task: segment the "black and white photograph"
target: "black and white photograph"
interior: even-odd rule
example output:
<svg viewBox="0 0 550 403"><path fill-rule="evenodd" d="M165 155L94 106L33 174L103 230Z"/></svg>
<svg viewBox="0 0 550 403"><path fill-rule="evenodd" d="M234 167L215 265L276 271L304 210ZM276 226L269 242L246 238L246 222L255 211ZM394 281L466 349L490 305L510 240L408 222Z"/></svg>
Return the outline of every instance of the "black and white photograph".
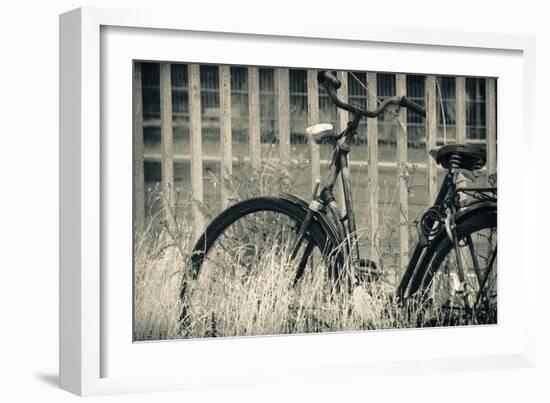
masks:
<svg viewBox="0 0 550 403"><path fill-rule="evenodd" d="M375 71L340 71L279 66L246 66L134 60L133 73L133 341L139 341L359 331L498 324L497 239L497 78Z"/></svg>

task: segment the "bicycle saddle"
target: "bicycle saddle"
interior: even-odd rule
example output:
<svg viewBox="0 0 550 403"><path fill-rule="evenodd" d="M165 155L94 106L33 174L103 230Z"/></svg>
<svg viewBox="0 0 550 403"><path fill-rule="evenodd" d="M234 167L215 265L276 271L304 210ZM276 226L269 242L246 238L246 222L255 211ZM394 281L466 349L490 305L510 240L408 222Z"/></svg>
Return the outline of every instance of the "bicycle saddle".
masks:
<svg viewBox="0 0 550 403"><path fill-rule="evenodd" d="M430 155L435 158L436 162L446 169L454 168L468 170L472 171L481 169L486 164L486 153L484 149L476 145L466 144L451 144L430 150Z"/></svg>
<svg viewBox="0 0 550 403"><path fill-rule="evenodd" d="M320 123L306 128L306 132L310 138L311 138L318 144L322 143L327 139L338 139L338 133L334 129L333 125L328 123Z"/></svg>

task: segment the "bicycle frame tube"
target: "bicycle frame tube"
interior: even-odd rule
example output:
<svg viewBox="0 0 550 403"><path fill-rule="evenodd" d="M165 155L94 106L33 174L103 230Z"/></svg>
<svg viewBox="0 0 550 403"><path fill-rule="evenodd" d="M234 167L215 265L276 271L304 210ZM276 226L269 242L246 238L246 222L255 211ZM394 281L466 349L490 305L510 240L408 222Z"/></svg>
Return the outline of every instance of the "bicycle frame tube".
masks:
<svg viewBox="0 0 550 403"><path fill-rule="evenodd" d="M337 148L334 155L333 164L329 172L326 184L322 191L320 196L323 204L327 206L334 222L338 229L339 234L342 240L345 240L346 252L351 255L354 263L358 263L360 259L356 231L356 226L352 198L351 187L349 179L348 152ZM341 177L343 189L345 214L342 218L338 204L333 194L333 189L339 177ZM347 229L344 224L343 221L347 221Z"/></svg>
<svg viewBox="0 0 550 403"><path fill-rule="evenodd" d="M356 227L349 176L348 156L351 143L353 137L356 133L362 115L356 113L351 121L349 121L347 127L339 137L338 144L335 144L335 153L333 157L331 169L329 173L327 183L321 193L321 198L324 204L327 205L334 221L338 228L341 238L347 246L347 251L352 257L354 264L358 265L360 261L359 248L357 240ZM339 175L341 177L344 196L345 216L341 216L337 203L332 192ZM347 220L347 230L342 222Z"/></svg>
<svg viewBox="0 0 550 403"><path fill-rule="evenodd" d="M348 231L349 231L347 239L353 260L357 265L360 260L359 249L356 231L356 225L352 200L351 187L349 179L349 170L347 153L342 153L340 156L340 174L343 186L344 200L346 212L346 217L348 224Z"/></svg>
<svg viewBox="0 0 550 403"><path fill-rule="evenodd" d="M347 127L341 135L335 148L335 153L332 161L333 165L328 177L327 184L323 190L322 198L324 203L328 206L333 218L337 223L342 240L345 240L347 252L351 255L353 263L358 266L360 262L360 254L356 231L356 226L349 175L348 155L353 137L356 133L360 121L362 116L358 113L348 123ZM341 177L343 191L345 211L345 217L341 216L336 202L332 193L333 188L339 176ZM343 222L343 221L347 221L347 232Z"/></svg>

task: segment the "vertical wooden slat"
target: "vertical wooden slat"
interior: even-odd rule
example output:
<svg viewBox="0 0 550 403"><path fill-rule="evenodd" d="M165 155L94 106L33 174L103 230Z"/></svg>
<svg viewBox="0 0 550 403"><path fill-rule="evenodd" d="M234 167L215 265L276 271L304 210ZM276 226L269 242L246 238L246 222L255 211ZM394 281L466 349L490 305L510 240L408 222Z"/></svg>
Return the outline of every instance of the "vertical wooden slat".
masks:
<svg viewBox="0 0 550 403"><path fill-rule="evenodd" d="M466 141L466 94L465 77L456 77L456 142L459 144L464 144Z"/></svg>
<svg viewBox="0 0 550 403"><path fill-rule="evenodd" d="M194 234L196 239L200 236L204 228L204 219L200 207L203 201L203 176L201 128L201 98L200 75L200 66L197 64L189 64L188 69L189 107L190 119L190 133L191 177L191 189L193 201L192 208L192 214L194 226Z"/></svg>
<svg viewBox="0 0 550 403"><path fill-rule="evenodd" d="M348 102L349 95L348 88L348 76L347 72L343 71L337 71L337 77L341 83L341 87L337 90L337 94L340 99L345 102ZM337 108L337 129L339 133L346 129L349 118L349 113L343 109ZM337 190L338 194L337 198L341 204L342 214L345 215L346 211L345 201L342 182L340 182L340 185Z"/></svg>
<svg viewBox="0 0 550 403"><path fill-rule="evenodd" d="M317 78L317 70L308 70L307 75L307 88L308 110L308 125L310 126L319 123L319 90ZM310 159L312 179L312 186L315 182L320 176L320 151L319 146L314 141L310 141Z"/></svg>
<svg viewBox="0 0 550 403"><path fill-rule="evenodd" d="M337 90L337 94L340 99L345 102L348 102L348 81L347 72L341 71L337 71L337 77L341 83L341 87ZM346 129L349 118L349 113L343 109L337 108L337 130L340 132Z"/></svg>
<svg viewBox="0 0 550 403"><path fill-rule="evenodd" d="M466 92L465 77L456 77L456 144L466 144ZM457 184L460 186L464 186L467 180L465 176L460 173L457 178ZM463 197L462 193L460 196Z"/></svg>
<svg viewBox="0 0 550 403"><path fill-rule="evenodd" d="M371 223L370 229L371 251L371 260L379 261L378 251L379 253L379 189L378 150L378 118L367 119L367 132L368 140L367 144L368 150L368 178L370 201L369 212ZM377 105L377 74L374 72L367 72L367 83L368 93L367 104L369 109L374 109Z"/></svg>
<svg viewBox="0 0 550 403"><path fill-rule="evenodd" d="M426 77L425 83L426 103L426 151L428 152L437 146L437 113L436 78L432 74ZM428 155L427 156L428 159L427 164L428 197L428 205L432 205L434 203L438 189L437 188L437 165L435 159Z"/></svg>
<svg viewBox="0 0 550 403"><path fill-rule="evenodd" d="M144 229L145 217L144 173L143 148L143 110L142 87L142 82L141 63L135 61L134 65L133 84L133 178L133 213L134 227L137 235Z"/></svg>
<svg viewBox="0 0 550 403"><path fill-rule="evenodd" d="M398 272L399 279L408 262L409 248L409 210L408 201L407 176L407 110L404 108L400 108L396 133L397 159L397 166L400 220L399 243L400 257L399 274ZM396 96L406 96L406 74L396 74Z"/></svg>
<svg viewBox="0 0 550 403"><path fill-rule="evenodd" d="M496 109L496 78L486 78L486 92L485 96L486 108L486 130L487 164L488 174L490 178L494 178L497 170L497 132Z"/></svg>
<svg viewBox="0 0 550 403"><path fill-rule="evenodd" d="M279 154L280 160L283 165L287 165L290 160L290 106L289 83L289 72L288 68L278 68L276 72L277 108L278 135L279 143Z"/></svg>
<svg viewBox="0 0 550 403"><path fill-rule="evenodd" d="M221 188L222 208L225 209L229 203L230 192L227 185L232 175L232 136L231 113L231 97L230 68L228 65L219 65L220 108L220 137L221 159Z"/></svg>
<svg viewBox="0 0 550 403"><path fill-rule="evenodd" d="M173 124L172 101L171 74L171 65L168 63L160 63L160 109L161 131L162 169L162 184L164 204L167 223L170 230L173 230L175 226L174 211L175 206L174 187L173 141Z"/></svg>
<svg viewBox="0 0 550 403"><path fill-rule="evenodd" d="M259 168L261 157L261 139L260 100L259 67L248 67L248 98L249 120L249 151L251 164L254 170L255 169Z"/></svg>

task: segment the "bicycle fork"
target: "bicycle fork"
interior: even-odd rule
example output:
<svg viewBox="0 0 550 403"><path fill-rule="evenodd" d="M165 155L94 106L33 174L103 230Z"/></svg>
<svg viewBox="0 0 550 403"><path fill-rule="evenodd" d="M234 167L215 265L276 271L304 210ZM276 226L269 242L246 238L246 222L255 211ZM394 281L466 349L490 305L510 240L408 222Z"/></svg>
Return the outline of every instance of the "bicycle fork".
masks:
<svg viewBox="0 0 550 403"><path fill-rule="evenodd" d="M297 236L291 248L290 261L295 259L305 237L306 233L315 213L319 212L323 207L322 203L317 200L317 195L320 185L320 181L318 178L312 192L312 196L307 213L297 233ZM311 240L306 247L303 258L299 265L295 275L294 284L300 279L304 272L308 257L313 248L313 244Z"/></svg>

